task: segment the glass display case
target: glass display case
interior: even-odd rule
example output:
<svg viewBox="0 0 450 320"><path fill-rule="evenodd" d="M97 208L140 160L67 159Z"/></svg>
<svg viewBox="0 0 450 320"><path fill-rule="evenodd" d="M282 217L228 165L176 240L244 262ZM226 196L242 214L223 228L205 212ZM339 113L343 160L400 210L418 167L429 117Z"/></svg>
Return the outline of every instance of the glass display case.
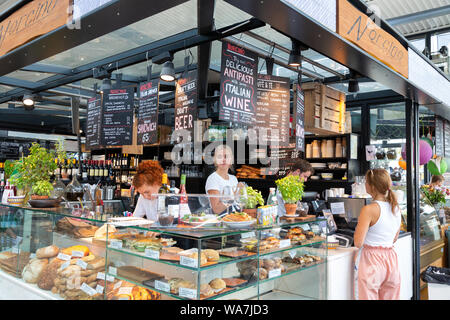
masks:
<svg viewBox="0 0 450 320"><path fill-rule="evenodd" d="M187 195L189 200L182 212L171 225L162 226L157 222L117 214L98 220L89 215L79 216L79 208L62 208L50 210L24 208L0 205L0 236L1 241L0 266L0 289L7 286L9 290L0 290L0 298L11 299L125 300L222 299L327 299L326 265L327 261L326 220L306 220L302 217L292 221L277 221L262 219L263 211L246 223L234 224L226 219L227 215L217 216L215 221L203 221L210 210L210 200L208 196ZM230 212L231 217L247 215Z"/></svg>

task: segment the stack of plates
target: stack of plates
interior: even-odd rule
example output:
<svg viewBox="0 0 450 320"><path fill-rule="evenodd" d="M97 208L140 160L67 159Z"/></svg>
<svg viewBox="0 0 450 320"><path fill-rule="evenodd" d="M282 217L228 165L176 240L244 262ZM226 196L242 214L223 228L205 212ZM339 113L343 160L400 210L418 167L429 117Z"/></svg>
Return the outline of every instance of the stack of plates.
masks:
<svg viewBox="0 0 450 320"><path fill-rule="evenodd" d="M325 169L327 166L327 164L325 163L311 163L311 166L316 169Z"/></svg>

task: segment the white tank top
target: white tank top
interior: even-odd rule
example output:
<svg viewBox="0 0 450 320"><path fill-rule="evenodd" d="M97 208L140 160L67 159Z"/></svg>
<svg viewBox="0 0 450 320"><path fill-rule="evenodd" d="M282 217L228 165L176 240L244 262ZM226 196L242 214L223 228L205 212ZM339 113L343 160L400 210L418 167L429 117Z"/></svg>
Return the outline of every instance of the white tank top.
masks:
<svg viewBox="0 0 450 320"><path fill-rule="evenodd" d="M378 220L371 228L370 226L365 238L364 244L372 246L392 247L394 239L400 227L401 221L401 214L399 210L394 214L391 207L390 202L376 201L380 207L380 215Z"/></svg>

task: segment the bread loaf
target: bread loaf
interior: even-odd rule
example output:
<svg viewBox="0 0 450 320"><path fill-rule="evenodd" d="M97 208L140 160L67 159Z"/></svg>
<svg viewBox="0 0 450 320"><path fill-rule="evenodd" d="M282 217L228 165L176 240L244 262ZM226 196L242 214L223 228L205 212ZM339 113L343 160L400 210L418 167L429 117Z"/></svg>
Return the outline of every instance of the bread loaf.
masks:
<svg viewBox="0 0 450 320"><path fill-rule="evenodd" d="M40 259L45 258L51 258L57 256L59 252L59 248L56 246L52 245L42 248L38 249L36 252L36 258Z"/></svg>
<svg viewBox="0 0 450 320"><path fill-rule="evenodd" d="M48 260L46 259L32 259L29 263L24 269L22 273L22 277L25 282L34 284L37 283L40 275L44 269L48 264Z"/></svg>
<svg viewBox="0 0 450 320"><path fill-rule="evenodd" d="M38 287L44 290L51 290L54 285L54 282L57 276L57 270L58 270L60 266L64 261L59 259L55 259L45 267L39 279L38 280Z"/></svg>

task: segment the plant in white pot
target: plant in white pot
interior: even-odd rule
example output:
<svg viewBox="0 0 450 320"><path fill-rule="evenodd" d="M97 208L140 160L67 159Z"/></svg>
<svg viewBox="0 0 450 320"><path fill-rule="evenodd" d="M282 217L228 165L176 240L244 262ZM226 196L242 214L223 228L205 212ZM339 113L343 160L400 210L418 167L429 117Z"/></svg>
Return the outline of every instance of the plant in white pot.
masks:
<svg viewBox="0 0 450 320"><path fill-rule="evenodd" d="M276 184L280 192L285 203L286 215L295 215L297 207L297 203L301 200L304 194L304 183L302 179L298 176L286 176L286 177L275 181Z"/></svg>

